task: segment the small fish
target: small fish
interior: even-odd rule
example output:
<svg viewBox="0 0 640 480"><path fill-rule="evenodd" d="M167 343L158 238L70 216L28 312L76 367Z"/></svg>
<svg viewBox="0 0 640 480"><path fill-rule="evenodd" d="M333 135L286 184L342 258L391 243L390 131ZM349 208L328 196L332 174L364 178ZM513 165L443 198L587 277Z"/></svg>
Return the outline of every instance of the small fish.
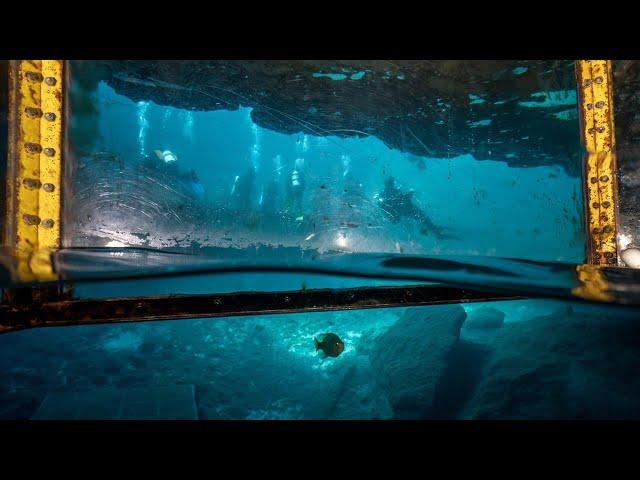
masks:
<svg viewBox="0 0 640 480"><path fill-rule="evenodd" d="M336 334L332 333L325 333L321 334L314 338L315 347L316 351L321 350L328 356L333 357L338 357L344 350L344 343Z"/></svg>

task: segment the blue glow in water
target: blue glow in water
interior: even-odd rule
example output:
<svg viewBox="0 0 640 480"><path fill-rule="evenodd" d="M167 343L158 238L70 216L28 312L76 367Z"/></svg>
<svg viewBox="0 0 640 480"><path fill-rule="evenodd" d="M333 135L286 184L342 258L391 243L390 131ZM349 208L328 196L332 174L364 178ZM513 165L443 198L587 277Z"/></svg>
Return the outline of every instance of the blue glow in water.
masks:
<svg viewBox="0 0 640 480"><path fill-rule="evenodd" d="M344 80L348 78L347 75L340 73L324 73L316 72L311 75L315 78L321 78L325 77L330 79L336 81Z"/></svg>
<svg viewBox="0 0 640 480"><path fill-rule="evenodd" d="M149 102L140 101L142 102L138 102L138 110L137 114L138 124L138 142L140 155L144 155L146 152L146 142L147 132L149 125L147 118L147 114L149 106Z"/></svg>

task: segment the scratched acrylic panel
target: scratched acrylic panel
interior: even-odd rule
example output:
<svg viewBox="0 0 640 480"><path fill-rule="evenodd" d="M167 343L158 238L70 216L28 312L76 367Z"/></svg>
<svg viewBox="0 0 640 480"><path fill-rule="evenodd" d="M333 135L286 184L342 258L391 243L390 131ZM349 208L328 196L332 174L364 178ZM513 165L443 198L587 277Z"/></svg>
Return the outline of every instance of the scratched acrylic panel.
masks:
<svg viewBox="0 0 640 480"><path fill-rule="evenodd" d="M279 249L298 249L300 258L339 252L435 255L483 255L554 261L582 261L584 256L580 142L573 61L153 61L71 62L71 115L68 156L73 163L66 203L65 247L133 246L202 253L212 249L222 258L226 252L236 258L259 247L277 263Z"/></svg>

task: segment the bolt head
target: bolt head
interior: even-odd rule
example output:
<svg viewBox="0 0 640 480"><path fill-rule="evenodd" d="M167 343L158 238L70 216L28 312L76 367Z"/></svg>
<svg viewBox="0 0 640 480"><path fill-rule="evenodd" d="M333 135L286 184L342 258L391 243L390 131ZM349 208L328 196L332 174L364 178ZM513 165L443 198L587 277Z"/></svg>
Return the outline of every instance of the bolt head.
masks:
<svg viewBox="0 0 640 480"><path fill-rule="evenodd" d="M30 118L36 118L42 116L42 112L39 108L33 107L26 107L25 110L25 114Z"/></svg>
<svg viewBox="0 0 640 480"><path fill-rule="evenodd" d="M40 152L42 148L39 144L33 143L25 143L25 150L29 153L38 153Z"/></svg>
<svg viewBox="0 0 640 480"><path fill-rule="evenodd" d="M55 154L55 149L48 147L44 149L44 153L46 156L53 157Z"/></svg>
<svg viewBox="0 0 640 480"><path fill-rule="evenodd" d="M55 190L55 186L53 184L49 183L45 183L42 187L45 191L50 193L54 191Z"/></svg>
<svg viewBox="0 0 640 480"><path fill-rule="evenodd" d="M54 221L51 219L44 219L41 224L41 226L48 229L53 227L54 225Z"/></svg>
<svg viewBox="0 0 640 480"><path fill-rule="evenodd" d="M44 80L47 85L52 86L56 85L57 82L55 78L53 77L46 77Z"/></svg>
<svg viewBox="0 0 640 480"><path fill-rule="evenodd" d="M44 114L44 118L48 121L55 121L56 117L55 113L51 112L48 112Z"/></svg>
<svg viewBox="0 0 640 480"><path fill-rule="evenodd" d="M28 189L34 189L39 188L40 184L39 180L30 178L25 178L23 181L23 185Z"/></svg>
<svg viewBox="0 0 640 480"><path fill-rule="evenodd" d="M40 223L40 219L37 215L25 214L23 216L23 221L28 225L37 225Z"/></svg>
<svg viewBox="0 0 640 480"><path fill-rule="evenodd" d="M39 72L28 71L24 73L27 80L34 83L43 81L42 80L42 76Z"/></svg>

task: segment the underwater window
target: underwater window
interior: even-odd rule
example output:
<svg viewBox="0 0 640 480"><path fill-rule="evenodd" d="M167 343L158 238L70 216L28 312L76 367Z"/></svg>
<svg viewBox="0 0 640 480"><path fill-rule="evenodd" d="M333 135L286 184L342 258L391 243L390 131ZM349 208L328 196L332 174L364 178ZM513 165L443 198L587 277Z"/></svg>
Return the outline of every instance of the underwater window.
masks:
<svg viewBox="0 0 640 480"><path fill-rule="evenodd" d="M566 262L585 260L580 147L574 61L72 61L71 66L69 145L66 162L73 166L65 202L64 247L139 247L205 255L221 260L258 260L281 264L349 254L477 255Z"/></svg>

